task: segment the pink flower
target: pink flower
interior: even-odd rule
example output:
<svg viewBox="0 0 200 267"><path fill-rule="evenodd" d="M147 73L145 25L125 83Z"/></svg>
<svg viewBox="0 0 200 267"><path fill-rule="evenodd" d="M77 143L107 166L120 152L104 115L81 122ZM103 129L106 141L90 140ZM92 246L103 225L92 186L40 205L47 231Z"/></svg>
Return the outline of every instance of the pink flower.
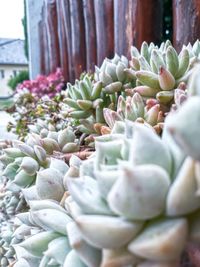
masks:
<svg viewBox="0 0 200 267"><path fill-rule="evenodd" d="M36 96L41 97L45 95L49 96L51 98L53 97L64 88L65 85L64 78L62 71L60 68L57 68L56 72L52 73L47 76L43 75L38 75L36 79L34 80L27 80L17 86L17 91L23 90L25 88L30 91L30 93L34 94Z"/></svg>

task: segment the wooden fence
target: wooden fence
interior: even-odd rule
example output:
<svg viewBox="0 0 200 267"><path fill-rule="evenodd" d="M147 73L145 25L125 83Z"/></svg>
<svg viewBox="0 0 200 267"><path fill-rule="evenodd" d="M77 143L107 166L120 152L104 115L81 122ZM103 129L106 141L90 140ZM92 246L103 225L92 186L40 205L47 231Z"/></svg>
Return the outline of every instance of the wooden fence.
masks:
<svg viewBox="0 0 200 267"><path fill-rule="evenodd" d="M40 38L40 67L41 73L46 74L55 70L58 66L63 69L66 81L73 81L84 71L94 70L94 65L100 65L105 57L112 57L115 52L121 55L125 55L129 57L130 46L134 45L140 48L142 41L160 43L163 38L163 4L164 0L44 0L42 15L42 19L38 25ZM172 0L173 10L173 44L179 50L182 44L193 43L196 39L200 37L200 0Z"/></svg>

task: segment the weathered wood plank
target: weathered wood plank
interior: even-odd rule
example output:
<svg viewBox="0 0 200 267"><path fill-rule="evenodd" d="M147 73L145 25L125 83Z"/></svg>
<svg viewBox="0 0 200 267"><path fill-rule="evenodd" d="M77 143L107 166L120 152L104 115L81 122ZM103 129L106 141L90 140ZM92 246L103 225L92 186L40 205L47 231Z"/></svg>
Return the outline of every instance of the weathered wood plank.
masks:
<svg viewBox="0 0 200 267"><path fill-rule="evenodd" d="M51 72L55 71L58 66L59 68L60 64L59 43L58 39L57 28L58 28L57 21L57 15L56 4L56 0L45 0L46 16L46 24L48 41L49 59L49 68Z"/></svg>
<svg viewBox="0 0 200 267"><path fill-rule="evenodd" d="M114 7L115 45L115 51L121 55L123 54L129 57L130 49L131 45L135 45L139 48L144 40L145 41L149 42L153 41L157 43L161 40L162 32L162 0L122 0L114 0Z"/></svg>
<svg viewBox="0 0 200 267"><path fill-rule="evenodd" d="M108 0L104 1L100 0L94 0L95 15L96 23L96 29L97 49L97 65L101 65L105 57L109 57L109 58L113 57L114 47L114 23L113 4L113 0Z"/></svg>
<svg viewBox="0 0 200 267"><path fill-rule="evenodd" d="M180 50L183 44L188 44L189 42L193 43L197 40L196 39L200 38L200 1L198 0L173 0L173 42L177 49Z"/></svg>
<svg viewBox="0 0 200 267"><path fill-rule="evenodd" d="M128 55L130 50L131 44L132 46L134 39L134 35L136 39L137 37L135 31L136 27L135 27L134 23L136 23L135 16L137 8L137 1L129 0L124 0L122 1L118 0L114 0L114 24L115 48L115 52L119 54L120 55Z"/></svg>
<svg viewBox="0 0 200 267"><path fill-rule="evenodd" d="M94 9L94 0L83 0L84 21L85 23L85 31L86 51L86 57L87 71L94 71L94 67L97 63L96 46L96 27Z"/></svg>
<svg viewBox="0 0 200 267"><path fill-rule="evenodd" d="M72 41L71 28L70 11L70 7L69 0L60 0L61 4L62 12L63 12L64 28L65 33L64 33L66 37L66 41L67 45L65 50L67 55L68 62L69 80L70 82L74 81L75 77L73 64L72 55Z"/></svg>
<svg viewBox="0 0 200 267"><path fill-rule="evenodd" d="M149 42L147 43L153 42L157 44L160 43L162 36L162 30L163 26L162 22L163 10L163 5L162 0L142 0L144 1L137 0L138 4L138 9L137 7L135 26L136 28L135 33L136 35L136 29L138 33L136 45L140 47L143 41Z"/></svg>
<svg viewBox="0 0 200 267"><path fill-rule="evenodd" d="M62 4L60 0L56 0L57 6L57 10L58 28L58 38L59 42L60 60L60 67L61 67L66 81L68 81L70 80L69 73L68 54L67 43L67 37L65 33L64 16L63 12Z"/></svg>
<svg viewBox="0 0 200 267"><path fill-rule="evenodd" d="M85 29L84 24L83 9L82 0L69 0L70 6L70 13L71 25L72 45L72 60L74 69L75 77L78 78L82 72L86 70L86 59L85 38Z"/></svg>

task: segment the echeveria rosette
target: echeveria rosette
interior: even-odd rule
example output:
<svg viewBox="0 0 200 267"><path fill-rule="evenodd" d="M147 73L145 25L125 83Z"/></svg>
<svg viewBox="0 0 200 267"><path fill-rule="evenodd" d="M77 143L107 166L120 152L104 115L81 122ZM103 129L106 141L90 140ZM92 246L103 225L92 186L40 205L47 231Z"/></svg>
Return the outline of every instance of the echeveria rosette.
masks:
<svg viewBox="0 0 200 267"><path fill-rule="evenodd" d="M64 195L64 187L59 185L59 181L60 177L56 170L49 173L46 169L50 166L54 166L59 169L67 171L68 170L62 166L66 164L62 161L59 161L55 159L49 159L55 153L73 153L79 151L79 144L73 131L69 126L63 130L57 132L51 131L47 131L47 135L42 137L36 134L31 134L26 138L26 142L13 141L13 146L3 150L0 160L3 165L3 171L2 176L6 178L6 189L12 192L10 199L6 194L3 200L2 208L4 208L5 213L11 215L15 214L18 209L19 212L19 206L23 204L23 199L20 198L21 192L35 185L37 176L42 177L41 181L45 182L42 172L41 175L37 174L40 170L45 169L44 174L45 178L47 174L45 187L48 188L48 184L55 191L55 200L59 200L56 197L60 192ZM50 180L55 177L57 178L52 185ZM55 190L53 185L58 185L58 188ZM39 177L37 181L40 181Z"/></svg>
<svg viewBox="0 0 200 267"><path fill-rule="evenodd" d="M119 96L118 102L117 109L116 111L108 109L109 108L104 108L104 117L106 122L110 129L111 130L115 126L115 122L118 121L122 121L122 122L126 120L135 121L142 123L147 123L155 128L157 132L161 132L161 126L160 126L164 121L164 117L163 113L160 108L160 105L155 101L150 100L146 102L146 106L144 102L144 101L140 95L139 93L135 93L132 97L128 96L125 98L121 96ZM102 131L106 131L106 127L102 127Z"/></svg>
<svg viewBox="0 0 200 267"><path fill-rule="evenodd" d="M90 253L96 257L88 256L82 261L78 254L71 247L70 242L76 246L76 239L69 242L66 226L73 221L68 212L59 202L64 203L64 199L67 197L66 192L67 188L64 183L64 176L66 172L73 176L73 172L80 160L74 156L70 161L70 168L64 161L49 157L45 151L41 146L41 138L35 134L29 136L26 144L18 141L13 142L14 147L5 148L2 157L2 161L5 166L3 174L9 181L6 188L11 191L10 198L6 197L3 201L7 203L6 210L7 213L20 204L17 198L18 192L23 195L29 207L23 213L22 207L18 209L15 215L17 218L12 225L12 229L3 231L3 226L0 230L4 232L2 237L0 233L1 244L6 250L1 259L1 266L5 267L15 261L17 266L24 266L28 267L37 266L49 266L49 264L56 266L69 266L73 267L78 266L86 267L87 265L83 262L90 260L94 262L93 266L97 266L97 260L99 263L100 251L91 247L86 244L86 248L92 251ZM58 136L58 145L64 146L67 139L74 137L69 134L69 128L67 132L61 132ZM85 249L84 243L79 236L78 242L82 242L83 250ZM9 227L8 222L4 225Z"/></svg>
<svg viewBox="0 0 200 267"><path fill-rule="evenodd" d="M154 46L152 43L149 45L145 42L142 44L140 53L135 47L132 47L131 52L132 56L131 65L133 69L136 73L137 80L136 81L136 87L132 89L128 89L128 93L133 95L136 92L141 93L140 94L144 99L155 98L157 99L159 103L169 108L174 102L174 90L178 88L183 87L182 83L187 83L189 78L191 74L191 69L193 66L194 56L197 60L198 56L189 50L189 48L184 46L179 54L178 54L169 41L162 43L160 47Z"/></svg>
<svg viewBox="0 0 200 267"><path fill-rule="evenodd" d="M135 86L135 82L136 78L135 76L135 72L129 68L129 64L128 60L125 56L121 56L121 58L119 55L115 54L114 58L110 59L106 58L103 62L100 68L96 67L95 68L95 75L94 77L96 81L101 81L103 85L104 89L104 91L109 93L114 92L116 91L113 89L118 87L118 91L119 91L123 92L125 87L131 87Z"/></svg>
<svg viewBox="0 0 200 267"><path fill-rule="evenodd" d="M99 132L99 128L105 124L105 120L103 114L103 108L109 108L115 110L117 106L118 98L121 94L125 96L124 88L135 86L135 75L134 71L128 68L128 60L125 56L120 57L117 55L112 59L105 59L101 67L100 68L96 67L94 76L94 80L86 74L79 82L77 79L74 85L68 83L67 88L67 96L64 101L70 108L68 110L68 115L75 119L80 120L80 129L82 132L91 133ZM86 124L90 124L89 131L87 128ZM94 126L93 128L92 123Z"/></svg>
<svg viewBox="0 0 200 267"><path fill-rule="evenodd" d="M113 103L109 95L106 95L102 90L102 82L95 82L86 74L83 79L79 81L77 79L74 85L68 83L67 86L66 98L64 99L64 103L68 105L63 105L62 109L62 113L67 117L73 118L72 123L76 125L80 131L80 132L88 134L95 133L98 131L96 128L100 127L105 124L103 113L104 106L113 108ZM95 128L95 124L97 127Z"/></svg>
<svg viewBox="0 0 200 267"><path fill-rule="evenodd" d="M69 228L74 228L73 225L73 220L64 206L64 199L68 196L65 192L67 189L64 184L64 174L69 172L72 174L71 168L75 168L75 166L80 161L75 156L70 162L70 168L62 160L52 159L49 168L41 169L37 174L36 185L22 191L30 207L28 211L23 213L17 214L18 224L14 226L16 229L12 235L11 240L17 239L20 235L20 241L14 247L16 254L16 266L24 266L28 267L37 266L65 266L72 267L79 266L83 267L92 266L97 266L100 258L100 251L87 245L84 240L82 240L81 236L74 235L74 230L72 229L72 233L70 237L67 234L67 226L72 224ZM86 259L82 255L82 250L86 252L85 247L92 255L86 255ZM78 250L77 252L72 247L73 243ZM87 261L91 261L94 265L88 264L87 266Z"/></svg>
<svg viewBox="0 0 200 267"><path fill-rule="evenodd" d="M124 131L117 133L115 127L115 133L97 138L95 156L81 164L79 178L75 179L66 174L68 188L71 195L74 209L73 218L84 239L89 245L102 250L102 266L106 266L110 261L115 262L119 261L121 265L112 266L124 266L125 262L131 266L171 266L177 266L181 255L186 246L187 242L199 242L198 235L194 235L199 232L199 217L195 215L199 212L200 199L197 195L198 190L199 168L193 159L185 155L175 143L168 130L171 124L169 119L164 132L163 139L157 136L152 127L128 121L122 122ZM184 104L179 112L184 112Z"/></svg>

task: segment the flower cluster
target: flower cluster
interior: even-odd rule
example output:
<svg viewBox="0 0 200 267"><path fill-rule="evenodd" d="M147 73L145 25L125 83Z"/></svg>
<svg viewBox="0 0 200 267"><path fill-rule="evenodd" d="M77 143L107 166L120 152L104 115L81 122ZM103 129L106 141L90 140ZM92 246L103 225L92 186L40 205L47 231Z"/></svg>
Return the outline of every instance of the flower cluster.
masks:
<svg viewBox="0 0 200 267"><path fill-rule="evenodd" d="M57 72L52 73L47 76L43 75L39 75L35 80L27 80L22 83L19 86L18 84L17 90L18 92L26 88L27 89L34 95L39 97L39 98L45 95L47 95L51 98L55 96L56 94L62 90L65 84L64 83L64 77L61 69L59 68L55 71Z"/></svg>

